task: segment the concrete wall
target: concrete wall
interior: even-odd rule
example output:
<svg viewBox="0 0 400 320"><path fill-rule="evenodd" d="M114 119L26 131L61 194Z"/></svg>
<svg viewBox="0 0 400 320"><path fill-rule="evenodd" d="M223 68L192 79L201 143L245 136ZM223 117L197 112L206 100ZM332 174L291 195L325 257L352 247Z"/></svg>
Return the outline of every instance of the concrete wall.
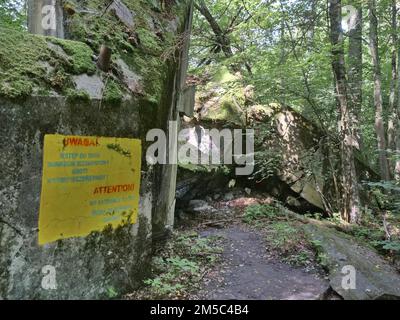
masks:
<svg viewBox="0 0 400 320"><path fill-rule="evenodd" d="M0 227L1 250L0 261L0 297L5 298L95 298L105 296L110 288L122 292L133 288L137 279L145 274L141 264L146 264L151 247L151 224L152 200L151 186L155 176L144 166L143 178L141 183L139 224L122 227L114 232L110 231L94 233L86 238L67 239L43 246L38 246L38 218L40 198L42 169L43 141L44 135L50 133L140 138L140 117L138 105L135 101L127 101L119 106L105 107L100 113L96 101L81 103L69 103L63 98L32 97L22 102L0 100L0 116L2 124L0 131L1 142L0 209L1 214ZM43 275L41 269L46 265L52 265L56 268L57 290L43 290L41 286Z"/></svg>
<svg viewBox="0 0 400 320"><path fill-rule="evenodd" d="M158 103L142 95L126 94L121 103L108 104L98 100L88 91L91 100L67 97L53 92L53 96L37 96L33 94L27 97L9 98L0 96L0 202L0 299L95 299L112 297L116 293L120 295L135 289L148 274L153 241L164 239L173 226L176 176L176 166L148 166L145 161L146 147L145 135L148 130L154 128L167 129L168 120L178 120L178 80L186 70L186 66L173 58L165 62L161 99ZM42 246L38 246L38 220L40 199L44 134L58 134L137 138L142 139L142 176L140 194L140 206L138 223L113 230L107 228L101 232L94 232L86 237L66 239ZM53 266L56 272L57 290L44 290L41 284L45 275L41 269L47 265ZM188 24L184 22L191 18L192 8L189 1L180 3L181 11L179 33L187 31ZM97 70L94 76L104 80L103 75ZM180 54L187 57L187 49Z"/></svg>

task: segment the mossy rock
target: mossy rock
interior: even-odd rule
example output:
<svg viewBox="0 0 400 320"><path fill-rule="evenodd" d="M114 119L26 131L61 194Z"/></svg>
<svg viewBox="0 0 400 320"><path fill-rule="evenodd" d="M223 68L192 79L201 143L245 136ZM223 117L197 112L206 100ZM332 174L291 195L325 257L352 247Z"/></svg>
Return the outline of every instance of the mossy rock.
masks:
<svg viewBox="0 0 400 320"><path fill-rule="evenodd" d="M235 82L241 79L238 77L232 74L226 66L222 66L222 67L218 69L216 73L214 75L212 81L216 83L221 84L232 82Z"/></svg>
<svg viewBox="0 0 400 320"><path fill-rule="evenodd" d="M202 120L217 121L234 124L239 126L243 125L245 120L244 117L244 113L240 106L233 100L234 98L228 96L224 96L211 106L202 116Z"/></svg>

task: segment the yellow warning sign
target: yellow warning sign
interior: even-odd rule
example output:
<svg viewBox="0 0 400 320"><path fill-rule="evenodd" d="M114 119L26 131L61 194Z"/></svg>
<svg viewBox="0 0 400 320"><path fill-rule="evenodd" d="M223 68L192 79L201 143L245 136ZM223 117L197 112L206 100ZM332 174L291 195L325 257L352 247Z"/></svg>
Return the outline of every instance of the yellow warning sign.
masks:
<svg viewBox="0 0 400 320"><path fill-rule="evenodd" d="M103 230L105 226L110 225L114 227L127 223L136 223L138 213L141 166L141 141L136 139L46 135L44 141L44 152L42 186L39 221L39 244L44 244L61 239L87 235L93 231Z"/></svg>

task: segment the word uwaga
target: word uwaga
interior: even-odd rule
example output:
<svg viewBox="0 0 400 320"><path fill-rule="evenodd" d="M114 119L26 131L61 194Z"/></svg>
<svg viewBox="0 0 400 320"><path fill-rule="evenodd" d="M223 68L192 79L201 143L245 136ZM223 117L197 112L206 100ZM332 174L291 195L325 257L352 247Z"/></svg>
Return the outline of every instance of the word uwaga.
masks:
<svg viewBox="0 0 400 320"><path fill-rule="evenodd" d="M213 129L209 130L199 126L192 128L178 131L178 123L170 120L167 135L162 129L153 129L148 132L146 136L146 141L154 143L148 147L146 154L146 159L149 164L183 164L206 165L230 165L234 163L240 167L235 168L236 175L244 176L252 174L254 170L254 130L250 129L243 130L239 129L230 130L226 129L221 130ZM245 146L246 152L242 153ZM168 144L168 154L167 151L167 142Z"/></svg>

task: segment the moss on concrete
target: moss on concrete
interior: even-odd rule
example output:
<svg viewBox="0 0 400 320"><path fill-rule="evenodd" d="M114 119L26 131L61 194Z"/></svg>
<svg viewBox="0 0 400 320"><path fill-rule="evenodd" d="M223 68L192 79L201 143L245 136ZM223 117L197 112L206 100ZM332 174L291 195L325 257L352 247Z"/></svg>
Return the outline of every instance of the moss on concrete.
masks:
<svg viewBox="0 0 400 320"><path fill-rule="evenodd" d="M45 80L46 70L39 62L43 60L50 60L50 55L47 46L45 38L31 35L21 32L13 31L9 29L0 29L0 95L13 98L28 95L32 92L34 85L47 85Z"/></svg>
<svg viewBox="0 0 400 320"><path fill-rule="evenodd" d="M24 32L0 30L0 40L2 44L0 48L0 95L11 98L24 97L33 94L48 94L53 91L70 97L81 96L81 93L73 94L74 86L71 75L86 73L93 74L96 70L96 66L93 60L93 56L97 55L102 44L107 44L113 51L113 61L121 57L143 80L144 95L146 100L159 104L164 89L165 81L168 77L167 59L174 60L175 51L174 47L178 34L171 30L171 20L178 16L178 21L183 21L183 15L186 5L181 3L162 11L156 10L153 2L145 0L124 0L124 4L131 10L134 16L134 28L129 28L114 15L110 12L104 12L104 1L96 0L85 1L84 5L74 0L65 1L68 23L68 37L74 41L32 35ZM124 84L116 78L106 92L105 100L117 103L121 101ZM165 52L169 52L169 56L165 57Z"/></svg>
<svg viewBox="0 0 400 320"><path fill-rule="evenodd" d="M135 27L131 29L126 26L112 14L108 12L101 15L89 15L77 12L70 17L69 32L72 39L87 43L97 54L102 44L107 44L111 49L113 53L113 60L121 58L136 72L143 78L144 94L147 100L152 102L159 103L161 98L167 70L165 67L166 62L162 56L164 52L173 47L177 36L178 35L168 30L168 24L171 19L176 16L174 12L182 19L185 6L181 4L173 6L169 15L165 12L158 12L154 11L155 7L153 1L145 0L125 0L124 3L134 14L134 23ZM89 0L86 5L87 9L96 12L104 12L104 1L96 0ZM70 5L78 7L75 1L69 1Z"/></svg>
<svg viewBox="0 0 400 320"><path fill-rule="evenodd" d="M67 98L70 102L81 101L88 101L90 100L90 96L85 90L81 90L67 89L65 92L65 94Z"/></svg>
<svg viewBox="0 0 400 320"><path fill-rule="evenodd" d="M89 46L84 43L76 41L65 40L49 37L48 40L55 44L60 46L66 53L70 58L70 64L67 66L70 67L70 72L73 74L81 74L83 73L92 74L96 71L96 67L92 59L93 53Z"/></svg>
<svg viewBox="0 0 400 320"><path fill-rule="evenodd" d="M119 104L123 99L123 92L120 86L117 82L113 80L109 80L105 88L103 95L103 101L110 104Z"/></svg>
<svg viewBox="0 0 400 320"><path fill-rule="evenodd" d="M85 44L80 42L63 40L50 37L45 37L33 35L24 32L0 29L0 41L2 44L0 47L0 95L11 98L16 98L28 96L34 92L41 93L52 90L61 92L69 89L73 89L73 85L70 79L70 74L93 73L96 69L95 65L92 59L93 51ZM60 47L61 51L51 47L49 43Z"/></svg>

